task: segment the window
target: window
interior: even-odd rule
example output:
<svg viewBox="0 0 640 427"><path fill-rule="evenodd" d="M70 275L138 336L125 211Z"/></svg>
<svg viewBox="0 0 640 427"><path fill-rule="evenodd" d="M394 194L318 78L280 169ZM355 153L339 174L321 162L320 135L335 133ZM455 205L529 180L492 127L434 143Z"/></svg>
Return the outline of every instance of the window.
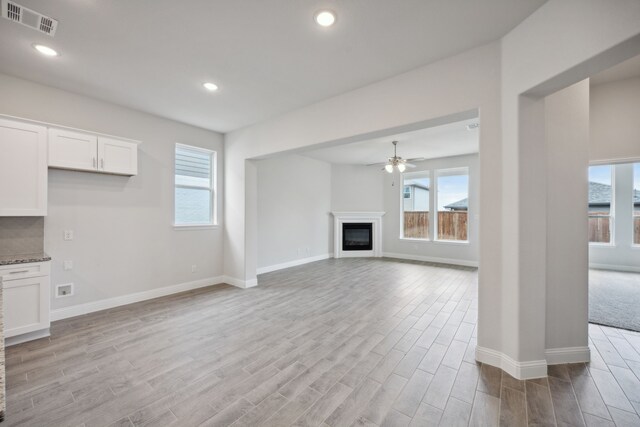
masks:
<svg viewBox="0 0 640 427"><path fill-rule="evenodd" d="M174 224L180 226L214 225L215 219L215 152L200 148L176 143L175 154L175 213Z"/></svg>
<svg viewBox="0 0 640 427"><path fill-rule="evenodd" d="M467 167L453 169L439 170L436 172L437 178L436 184L437 194L436 205L437 203L437 215L436 219L438 240L461 241L468 241L468 221L469 179L469 171Z"/></svg>
<svg viewBox="0 0 640 427"><path fill-rule="evenodd" d="M403 184L402 212L401 219L402 223L401 227L402 233L402 238L423 239L429 239L429 207L430 177L429 172L416 172L402 174Z"/></svg>
<svg viewBox="0 0 640 427"><path fill-rule="evenodd" d="M614 167L610 165L589 166L588 178L589 182L588 194L589 242L593 243L608 244L612 243L612 229L614 220L612 175Z"/></svg>
<svg viewBox="0 0 640 427"><path fill-rule="evenodd" d="M634 178L633 183L633 245L640 245L640 163L635 163L633 166L633 174Z"/></svg>

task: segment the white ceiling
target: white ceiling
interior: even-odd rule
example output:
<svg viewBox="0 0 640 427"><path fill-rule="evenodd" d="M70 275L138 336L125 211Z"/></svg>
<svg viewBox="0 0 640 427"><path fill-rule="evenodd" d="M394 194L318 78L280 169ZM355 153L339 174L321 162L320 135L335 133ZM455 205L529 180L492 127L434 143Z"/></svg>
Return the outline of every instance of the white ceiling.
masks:
<svg viewBox="0 0 640 427"><path fill-rule="evenodd" d="M466 130L466 125L472 123L479 123L477 118L394 135L338 146L309 151L299 154L331 163L362 165L372 164L386 161L388 157L393 156L393 148L392 141L398 141L397 150L398 155L406 159L423 157L429 159L475 153L479 151L479 129Z"/></svg>
<svg viewBox="0 0 640 427"><path fill-rule="evenodd" d="M640 55L639 55L619 64L591 77L590 82L592 85L612 82L640 76Z"/></svg>
<svg viewBox="0 0 640 427"><path fill-rule="evenodd" d="M83 94L209 129L225 132L245 126L400 73L500 38L543 4L545 0L354 0L340 2L331 0L147 0L125 1L86 0L15 0L20 4L60 20L54 39L21 25L0 18L0 72ZM313 14L326 6L336 11L339 19L334 27L327 29L314 25ZM42 43L57 49L63 56L52 59L42 57L31 48L32 43ZM211 80L221 87L218 93L206 93L200 84Z"/></svg>

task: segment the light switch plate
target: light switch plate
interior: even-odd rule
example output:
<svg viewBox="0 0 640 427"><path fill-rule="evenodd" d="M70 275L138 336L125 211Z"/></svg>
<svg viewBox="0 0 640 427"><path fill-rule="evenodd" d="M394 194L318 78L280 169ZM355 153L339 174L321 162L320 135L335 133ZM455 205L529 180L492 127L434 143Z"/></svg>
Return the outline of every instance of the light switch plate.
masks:
<svg viewBox="0 0 640 427"><path fill-rule="evenodd" d="M64 239L65 241L69 241L73 240L74 235L73 230L64 230Z"/></svg>
<svg viewBox="0 0 640 427"><path fill-rule="evenodd" d="M72 270L73 268L73 261L69 260L65 261L64 260L63 266L65 271Z"/></svg>

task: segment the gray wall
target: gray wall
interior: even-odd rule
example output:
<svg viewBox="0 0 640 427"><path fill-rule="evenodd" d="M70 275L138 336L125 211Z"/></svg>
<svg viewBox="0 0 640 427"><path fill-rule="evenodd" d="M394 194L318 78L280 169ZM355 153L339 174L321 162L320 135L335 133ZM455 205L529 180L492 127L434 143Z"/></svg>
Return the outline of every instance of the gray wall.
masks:
<svg viewBox="0 0 640 427"><path fill-rule="evenodd" d="M640 77L639 77L590 86L590 133L589 160L602 162L608 160L621 161L627 159L635 161L640 161L640 114Z"/></svg>
<svg viewBox="0 0 640 427"><path fill-rule="evenodd" d="M561 347L583 347L587 345L588 288L587 253L587 182L586 178L588 158L589 120L589 81L584 81L549 96L545 100L546 144L547 155L546 176L547 181L546 248L546 350ZM543 178L539 185L546 185Z"/></svg>
<svg viewBox="0 0 640 427"><path fill-rule="evenodd" d="M593 85L590 91L590 133L589 160L593 163L615 163L631 161L640 162L640 129L637 125L640 121L640 77ZM640 250L632 246L632 204L631 200L633 175L632 164L617 164L615 169L614 188L614 205L615 215L613 233L614 244L606 246L591 244L589 251L589 262L592 267L636 271L640 271Z"/></svg>
<svg viewBox="0 0 640 427"><path fill-rule="evenodd" d="M179 230L173 229L173 168L174 146L177 142L218 150L218 187L222 189L223 137L219 134L53 88L0 74L0 113L130 138L142 141L139 153L139 174L132 178L74 171L49 170L48 215L44 220L45 250L53 257L51 286L71 282L75 284L75 296L52 300L52 309L71 306L221 275L223 258L222 229ZM74 241L63 241L64 229L74 229ZM63 271L63 260L74 261L73 271ZM191 273L191 265L197 265L197 272ZM223 200L219 191L218 204Z"/></svg>
<svg viewBox="0 0 640 427"><path fill-rule="evenodd" d="M258 185L258 268L263 268L311 257L326 256L332 251L331 226L331 164L303 156L291 155L256 161Z"/></svg>
<svg viewBox="0 0 640 427"><path fill-rule="evenodd" d="M331 187L331 211L383 211L384 207L382 193L382 188L384 176L379 167L369 167L356 165L332 164Z"/></svg>

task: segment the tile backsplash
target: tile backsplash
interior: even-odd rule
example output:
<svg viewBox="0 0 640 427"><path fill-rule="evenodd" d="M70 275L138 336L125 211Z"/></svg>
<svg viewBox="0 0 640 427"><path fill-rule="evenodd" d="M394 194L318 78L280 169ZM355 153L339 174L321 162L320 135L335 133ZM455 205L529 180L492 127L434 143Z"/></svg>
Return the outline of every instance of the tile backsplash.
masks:
<svg viewBox="0 0 640 427"><path fill-rule="evenodd" d="M44 245L44 217L0 217L0 255L16 255L38 253L43 251Z"/></svg>

